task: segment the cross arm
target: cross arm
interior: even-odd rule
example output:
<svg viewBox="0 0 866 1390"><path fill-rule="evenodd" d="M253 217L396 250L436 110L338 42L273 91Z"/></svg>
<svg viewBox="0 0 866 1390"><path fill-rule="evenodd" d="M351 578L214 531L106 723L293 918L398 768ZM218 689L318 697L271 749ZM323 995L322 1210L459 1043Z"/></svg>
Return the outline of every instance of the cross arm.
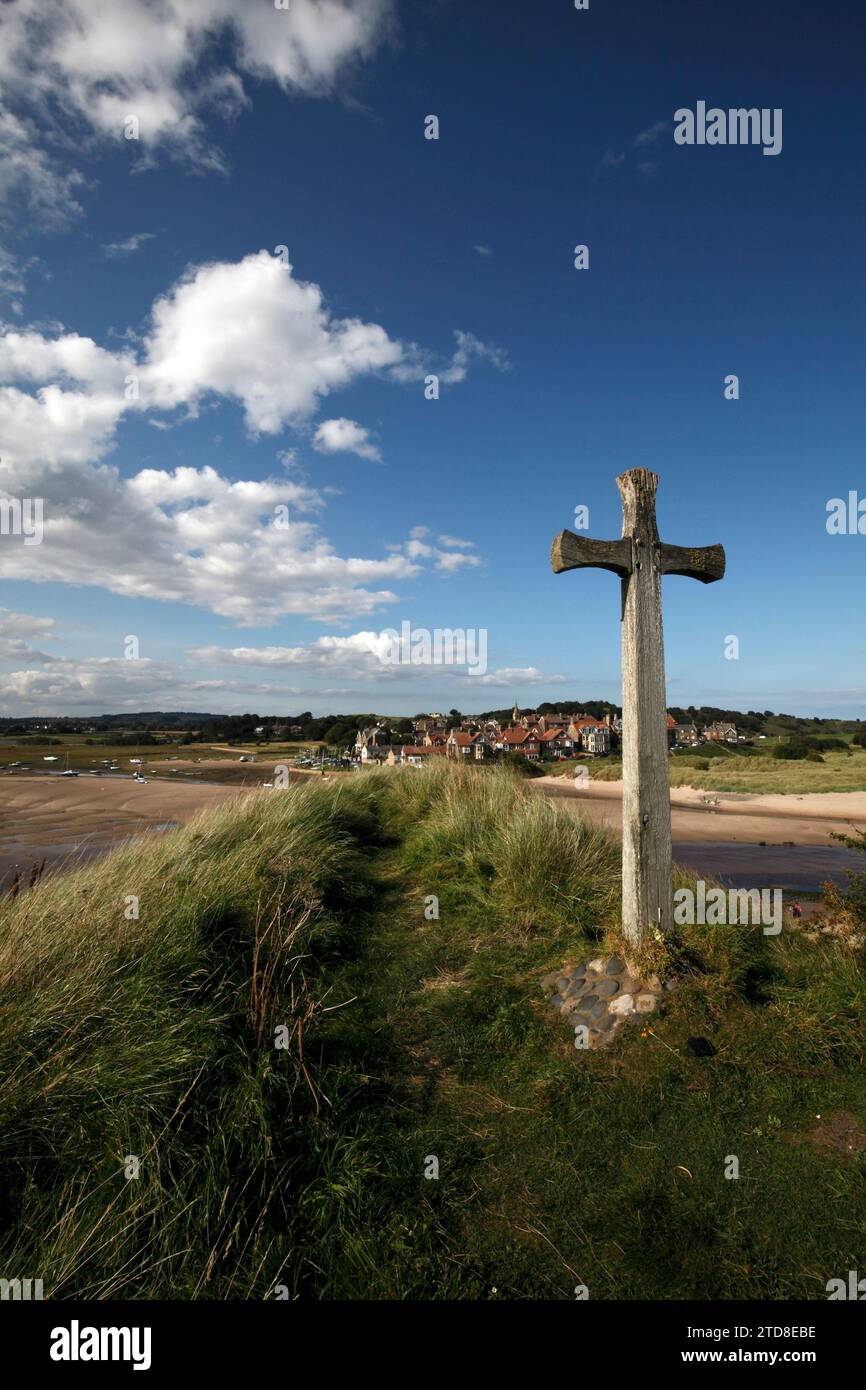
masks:
<svg viewBox="0 0 866 1390"><path fill-rule="evenodd" d="M632 551L630 539L623 539L609 542L592 540L564 529L554 540L551 551L551 562L554 573L559 573L570 569L588 567L605 568L625 578L632 570Z"/></svg>
<svg viewBox="0 0 866 1390"><path fill-rule="evenodd" d="M663 543L659 544L659 569L662 574L682 575L707 583L719 580L724 576L726 563L724 549L721 545L699 548L688 548Z"/></svg>

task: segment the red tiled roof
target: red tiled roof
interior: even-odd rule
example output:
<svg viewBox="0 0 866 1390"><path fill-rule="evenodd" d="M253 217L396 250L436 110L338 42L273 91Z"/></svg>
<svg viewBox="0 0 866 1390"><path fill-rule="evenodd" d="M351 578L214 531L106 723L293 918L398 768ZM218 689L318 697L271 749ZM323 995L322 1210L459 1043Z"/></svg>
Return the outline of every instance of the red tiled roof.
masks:
<svg viewBox="0 0 866 1390"><path fill-rule="evenodd" d="M508 744L518 744L527 740L530 736L528 732L521 728L509 728L504 730L501 736L502 741Z"/></svg>
<svg viewBox="0 0 866 1390"><path fill-rule="evenodd" d="M453 742L459 746L466 746L472 742L474 735L458 731L454 731L449 737L449 742Z"/></svg>

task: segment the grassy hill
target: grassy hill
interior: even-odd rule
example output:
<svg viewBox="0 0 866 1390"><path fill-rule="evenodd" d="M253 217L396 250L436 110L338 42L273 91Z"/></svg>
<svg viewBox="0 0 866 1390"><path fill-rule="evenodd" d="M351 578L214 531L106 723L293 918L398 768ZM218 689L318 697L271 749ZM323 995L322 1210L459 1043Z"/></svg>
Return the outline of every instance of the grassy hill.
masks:
<svg viewBox="0 0 866 1390"><path fill-rule="evenodd" d="M605 1053L576 1053L568 1028L546 1009L538 981L545 972L617 944L619 852L615 842L558 811L511 774L438 766L418 771L378 772L255 794L146 844L133 846L0 904L0 1272L44 1278L46 1297L123 1298L352 1298L572 1298L579 1282L596 1298L823 1298L826 1280L866 1266L863 1208L866 1047L862 961L840 941L698 926L651 954L675 985L667 1012ZM712 1039L717 1055L697 1061L684 1046L697 1033ZM741 1179L723 1177L730 1154L739 1156Z"/></svg>

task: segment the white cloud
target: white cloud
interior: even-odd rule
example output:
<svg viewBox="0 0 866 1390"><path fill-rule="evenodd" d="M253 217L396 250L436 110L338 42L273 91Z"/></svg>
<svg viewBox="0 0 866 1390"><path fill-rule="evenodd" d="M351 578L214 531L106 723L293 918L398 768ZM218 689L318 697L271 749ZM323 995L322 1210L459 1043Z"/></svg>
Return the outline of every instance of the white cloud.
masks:
<svg viewBox="0 0 866 1390"><path fill-rule="evenodd" d="M102 249L103 253L107 258L116 259L133 254L144 244L155 237L155 233L143 232L134 234L122 241L103 244Z"/></svg>
<svg viewBox="0 0 866 1390"><path fill-rule="evenodd" d="M0 557L0 573L37 582L61 582L105 588L117 594L187 603L247 624L266 625L289 613L337 622L396 601L396 595L385 585L414 576L419 571L405 556L394 554L378 559L338 556L315 525L299 517L323 506L318 493L284 479L232 482L211 468L146 469L125 480L111 466L44 468L32 463L26 471L26 486L10 487L12 495L44 496L44 539L40 547L6 546ZM280 507L288 507L289 526L280 527Z"/></svg>
<svg viewBox="0 0 866 1390"><path fill-rule="evenodd" d="M37 130L32 121L0 105L0 220L8 227L15 226L23 213L33 222L52 230L62 229L82 214L83 210L77 198L86 181L79 172L62 168L57 160L39 148ZM3 14L9 12L9 6L0 10L0 51L3 43ZM0 59L0 83L2 83L2 59Z"/></svg>
<svg viewBox="0 0 866 1390"><path fill-rule="evenodd" d="M666 120L658 120L651 126L640 131L633 142L636 147L641 147L656 141L660 135L671 128L671 123Z"/></svg>
<svg viewBox="0 0 866 1390"><path fill-rule="evenodd" d="M5 300L13 314L20 315L23 311L23 295L26 289L24 270L18 257L7 248L0 244L0 299Z"/></svg>
<svg viewBox="0 0 866 1390"><path fill-rule="evenodd" d="M330 315L320 286L295 279L291 267L263 250L235 263L212 263L191 268L173 288L155 302L140 361L130 347L116 353L99 347L92 339L66 332L53 339L33 330L0 335L0 380L40 385L34 396L8 384L0 393L0 432L5 460L25 450L49 460L81 461L102 456L112 443L117 424L125 411L183 411L194 417L209 397L219 395L239 402L251 433L273 433L308 420L324 397L362 377L384 373L402 381L417 378L416 348L391 339L382 325ZM468 334L457 332L459 347L442 379L464 380L471 359L502 363L502 354ZM125 384L128 376L135 376L139 397L129 397Z"/></svg>
<svg viewBox="0 0 866 1390"><path fill-rule="evenodd" d="M289 668L314 672L337 670L340 676L362 679L373 677L383 679L402 669L386 665L384 661L391 651L391 639L385 634L372 631L363 631L347 636L324 635L311 643L292 647L280 646L222 648L215 645L191 649L186 654L193 660L206 666L258 668Z"/></svg>
<svg viewBox="0 0 866 1390"><path fill-rule="evenodd" d="M55 620L51 618L40 618L27 614L16 613L6 609L0 609L0 662L16 662L23 661L46 663L56 660L56 658L33 648L24 638L34 636L51 640L55 637Z"/></svg>
<svg viewBox="0 0 866 1390"><path fill-rule="evenodd" d="M416 344L405 345L401 358L390 370L389 374L399 381L407 382L423 380L428 373L436 373L445 384L459 383L465 379L472 362L486 361L496 369L505 372L511 369L506 351L499 347L485 343L471 333L458 329L453 332L458 345L449 359L437 360Z"/></svg>
<svg viewBox="0 0 866 1390"><path fill-rule="evenodd" d="M429 534L429 528L422 525L411 528L409 540L398 545L389 545L385 548L391 551L400 551L410 560L414 562L423 560L430 561L434 569L443 574L452 574L463 568L478 568L483 563L479 557L465 552L474 547L472 542L459 540L448 536L439 536L439 545L452 548L442 549L425 539Z"/></svg>
<svg viewBox="0 0 866 1390"><path fill-rule="evenodd" d="M659 120L652 125L638 132L632 143L632 148L640 151L645 150L647 146L654 144L663 133L671 128L671 123L666 120ZM609 147L596 167L596 176L606 171L616 170L630 158L626 152L618 153ZM659 171L660 166L652 160L646 159L637 162L636 169L642 180L648 181L654 178Z"/></svg>
<svg viewBox="0 0 866 1390"><path fill-rule="evenodd" d="M16 638L34 636L53 638L55 635L56 619L48 617L38 617L34 615L18 613L5 609L0 609L0 636L7 638L12 637Z"/></svg>
<svg viewBox="0 0 866 1390"><path fill-rule="evenodd" d="M550 675L533 666L523 668L502 668L479 676L472 675L465 678L466 682L474 686L500 686L513 688L519 686L545 684L562 684L568 679L562 675Z"/></svg>
<svg viewBox="0 0 866 1390"><path fill-rule="evenodd" d="M57 659L32 647L22 639L6 638L0 636L0 662L16 662L23 661L50 662Z"/></svg>
<svg viewBox="0 0 866 1390"><path fill-rule="evenodd" d="M440 688L461 684L515 687L549 682L561 685L567 678L561 675L549 675L535 667L504 668L481 675L469 674L465 665L393 664L387 660L392 652L392 639L387 632L363 631L347 636L323 636L311 643L295 646L236 647L226 648L213 645L189 649L186 654L189 659L203 667L257 669L282 669L314 673L333 672L339 677L364 683L385 681L392 685L407 682L429 686L434 683Z"/></svg>
<svg viewBox="0 0 866 1390"><path fill-rule="evenodd" d="M288 423L302 421L315 410L320 398L360 377L399 363L404 350L381 326L356 319L337 319L329 315L320 286L295 279L291 268L263 250L236 263L216 263L195 267L153 307L152 328L145 344L146 362L142 370L142 389L149 403L166 410L182 405L194 410L209 391L234 398L242 404L250 430L274 434Z"/></svg>
<svg viewBox="0 0 866 1390"><path fill-rule="evenodd" d="M343 417L324 421L318 427L315 433L313 443L317 451L330 454L344 452L352 452L364 459L375 462L381 462L382 455L378 447L372 443L369 431L354 421Z"/></svg>
<svg viewBox="0 0 866 1390"><path fill-rule="evenodd" d="M483 257L491 257L493 253L491 248L485 244L476 244L473 248L477 254Z"/></svg>
<svg viewBox="0 0 866 1390"><path fill-rule="evenodd" d="M448 548L461 549L469 549L474 548L474 542L446 535L440 535L438 538L440 544Z"/></svg>
<svg viewBox="0 0 866 1390"><path fill-rule="evenodd" d="M452 574L463 568L479 568L482 562L478 556L456 551L452 552L441 551L437 555L435 566L438 571L447 574Z"/></svg>
<svg viewBox="0 0 866 1390"><path fill-rule="evenodd" d="M0 711L53 714L77 711L94 714L105 711L137 711L160 708L209 709L213 707L247 709L255 698L263 697L280 707L293 697L306 696L307 692L286 686L267 683L243 683L228 679L202 680L193 672L163 661L117 658L86 658L81 660L61 660L41 669L23 669L7 674L0 674Z"/></svg>
<svg viewBox="0 0 866 1390"><path fill-rule="evenodd" d="M0 80L7 108L0 120L0 145L7 153L0 161L0 189L12 179L30 187L28 196L49 219L75 211L47 197L50 182L78 181L78 175L59 173L38 145L65 145L68 153L87 139L121 141L127 116L136 115L140 124L140 142L125 142L128 153L151 155L157 147L204 168L220 169L223 157L208 141L204 116L214 105L229 119L248 101L242 78L274 82L286 90L318 96L331 94L351 63L372 56L388 32L392 0L292 0L288 11L254 0L38 0L19 0L0 6ZM210 72L207 65L215 51L227 58L222 67ZM62 114L52 124L48 112Z"/></svg>
<svg viewBox="0 0 866 1390"><path fill-rule="evenodd" d="M27 579L102 586L122 595L156 597L205 607L243 623L269 623L287 613L340 622L396 600L390 584L416 575L422 559L445 575L479 560L414 539L391 547L383 558L339 557L313 524L298 517L322 510L326 495L287 478L232 482L213 468L144 469L129 479L105 462L126 413L144 414L153 425L164 426L163 412L182 410L192 417L221 397L237 401L252 432L276 433L288 425L303 426L325 396L361 376L379 373L405 359L407 350L379 325L331 317L319 286L297 281L280 260L262 251L237 262L195 267L156 302L147 336L111 352L87 337L62 331L53 336L31 329L0 333L0 487L10 496L44 498L45 538L41 547L3 547L0 573ZM325 421L316 437L322 447L351 446L373 458L375 447L363 427L342 418ZM488 350L469 335L459 335L462 352L478 358ZM275 506L288 505L292 523L285 531L275 526Z"/></svg>

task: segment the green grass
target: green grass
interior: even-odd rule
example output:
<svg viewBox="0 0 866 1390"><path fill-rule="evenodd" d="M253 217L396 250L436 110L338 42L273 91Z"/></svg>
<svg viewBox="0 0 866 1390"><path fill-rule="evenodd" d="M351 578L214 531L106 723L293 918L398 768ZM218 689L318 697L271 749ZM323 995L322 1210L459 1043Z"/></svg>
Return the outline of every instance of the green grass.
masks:
<svg viewBox="0 0 866 1390"><path fill-rule="evenodd" d="M829 750L822 753L822 764L805 760L784 761L771 757L771 748L746 751L702 745L691 752L676 752L669 760L671 787L689 786L706 790L742 792L760 794L799 794L866 790L866 749L852 747L850 752ZM620 780L622 776L622 759L617 756L588 761L590 779L603 781ZM561 769L551 768L554 775L573 774L573 764Z"/></svg>
<svg viewBox="0 0 866 1390"><path fill-rule="evenodd" d="M707 756L702 748L693 755L677 756L670 760L671 784L675 786L688 785L711 790L774 794L799 794L866 790L866 750L855 747L849 752L829 750L822 753L823 762L817 763L804 760L785 761L766 756L745 756L732 751L727 758L716 757L710 763L709 770L698 770L692 764Z"/></svg>
<svg viewBox="0 0 866 1390"><path fill-rule="evenodd" d="M619 852L616 843L545 802L514 775L439 765L254 794L173 832L37 886L0 909L0 1273L44 1278L46 1297L265 1298L283 1284L293 1298L572 1298L579 1282L596 1298L823 1298L826 1280L866 1266L865 1155L825 1152L810 1138L817 1116L847 1110L866 1126L863 963L849 949L785 932L778 940L739 928L692 928L670 945L666 969L679 980L666 1013L604 1054L576 1054L568 1030L543 1004L540 975L617 943ZM718 1055L697 1062L684 1049L692 1034L710 1036ZM740 1157L740 1180L723 1178L727 1155ZM124 1179L125 1156L140 1158L140 1178ZM124 919L127 897L140 897L139 920ZM288 1027L289 1049L272 1047L277 1026ZM439 1180L423 1176L435 1155Z"/></svg>

